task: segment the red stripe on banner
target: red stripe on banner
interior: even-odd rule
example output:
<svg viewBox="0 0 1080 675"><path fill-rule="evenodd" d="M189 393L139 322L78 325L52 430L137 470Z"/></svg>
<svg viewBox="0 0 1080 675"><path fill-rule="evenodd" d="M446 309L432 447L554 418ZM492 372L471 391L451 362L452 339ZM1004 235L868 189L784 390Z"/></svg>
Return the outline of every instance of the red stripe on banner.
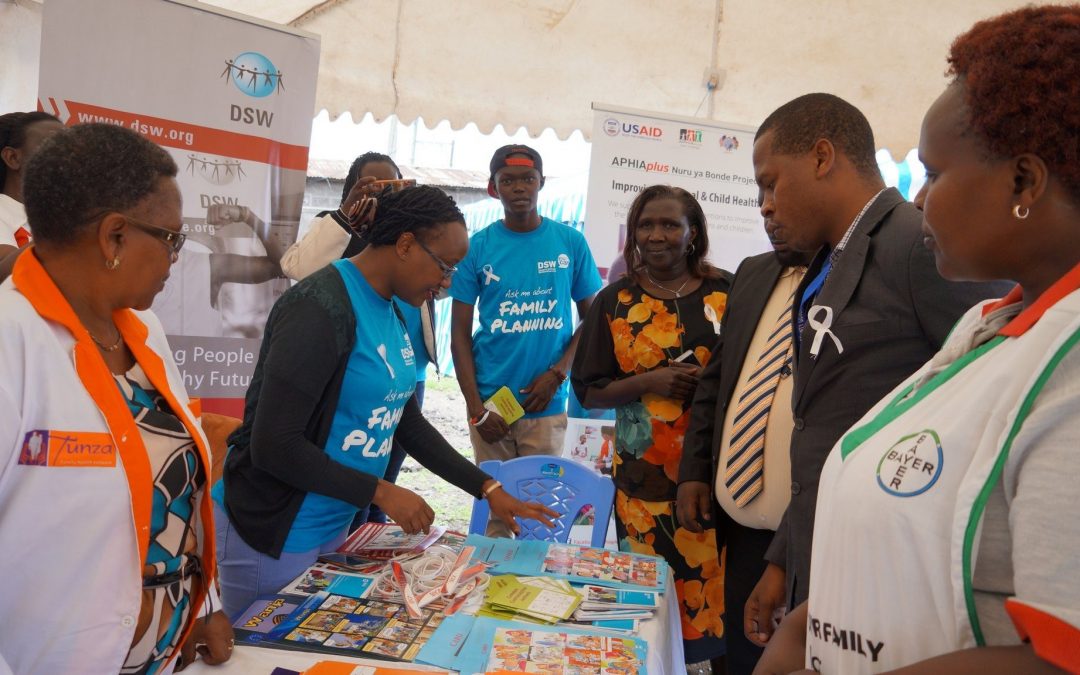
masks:
<svg viewBox="0 0 1080 675"><path fill-rule="evenodd" d="M288 144L260 137L191 124L71 101L65 101L69 114L68 120L63 120L69 127L79 123L96 122L111 123L137 131L156 143L163 146L266 163L288 169L306 171L308 160L308 147Z"/></svg>

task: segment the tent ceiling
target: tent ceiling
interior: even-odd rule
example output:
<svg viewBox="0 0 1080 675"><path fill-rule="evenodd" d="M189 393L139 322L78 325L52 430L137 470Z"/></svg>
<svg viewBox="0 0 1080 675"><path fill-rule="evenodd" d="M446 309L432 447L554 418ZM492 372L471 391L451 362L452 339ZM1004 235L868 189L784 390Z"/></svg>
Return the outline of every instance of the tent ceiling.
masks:
<svg viewBox="0 0 1080 675"><path fill-rule="evenodd" d="M211 0L209 4L320 34L323 44L316 105L336 116L349 110L357 120L370 111L379 121L394 113L406 123L421 115L430 126L446 118L456 129L472 121L484 132L501 123L509 132L524 126L534 136L551 127L563 138L577 129L590 136L594 101L682 116L708 116L723 121L755 125L780 104L804 92L829 91L850 100L868 115L879 143L899 158L916 144L922 113L944 87L945 54L951 40L977 20L1026 4L1021 0L818 0L474 0ZM723 73L721 85L707 101L703 74L712 67ZM32 0L16 0L17 5L30 5Z"/></svg>

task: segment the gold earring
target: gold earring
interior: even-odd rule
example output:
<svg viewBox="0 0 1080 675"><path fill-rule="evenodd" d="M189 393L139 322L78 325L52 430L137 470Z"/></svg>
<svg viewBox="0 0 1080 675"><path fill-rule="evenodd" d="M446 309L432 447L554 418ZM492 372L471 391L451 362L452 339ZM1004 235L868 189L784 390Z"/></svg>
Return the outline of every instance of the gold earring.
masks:
<svg viewBox="0 0 1080 675"><path fill-rule="evenodd" d="M119 268L120 262L120 257L116 255L113 259L106 261L105 265L108 270L115 270Z"/></svg>
<svg viewBox="0 0 1080 675"><path fill-rule="evenodd" d="M1021 206L1020 204L1015 204L1012 210L1012 213L1015 218L1023 220L1027 218L1030 214L1029 208ZM1021 208L1023 210L1021 213Z"/></svg>

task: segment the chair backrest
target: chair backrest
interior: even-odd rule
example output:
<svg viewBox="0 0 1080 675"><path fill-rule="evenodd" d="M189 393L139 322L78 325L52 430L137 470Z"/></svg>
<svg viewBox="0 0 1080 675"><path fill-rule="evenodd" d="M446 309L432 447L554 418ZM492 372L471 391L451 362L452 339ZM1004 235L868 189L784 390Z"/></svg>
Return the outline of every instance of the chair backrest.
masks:
<svg viewBox="0 0 1080 675"><path fill-rule="evenodd" d="M573 525L583 508L591 505L594 518L591 546L603 548L614 501L615 486L610 477L599 474L573 460L550 456L527 456L505 461L491 460L480 463L480 469L500 481L508 492L522 501L536 501L562 514L555 522L555 528L549 528L535 519L518 521L522 529L517 538L562 542L567 542ZM475 499L469 531L474 534L484 534L490 516L488 501Z"/></svg>

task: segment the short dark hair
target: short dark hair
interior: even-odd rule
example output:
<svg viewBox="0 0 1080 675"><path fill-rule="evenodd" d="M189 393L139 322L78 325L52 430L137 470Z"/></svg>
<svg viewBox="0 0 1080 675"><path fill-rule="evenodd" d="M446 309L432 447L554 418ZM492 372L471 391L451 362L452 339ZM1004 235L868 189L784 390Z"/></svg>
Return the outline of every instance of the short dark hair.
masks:
<svg viewBox="0 0 1080 675"><path fill-rule="evenodd" d="M32 111L28 112L14 112L0 115L0 150L6 147L18 149L22 147L26 140L26 133L30 126L38 122L49 121L59 123L59 119L52 114L41 111ZM0 160L0 189L4 184L7 178L7 165Z"/></svg>
<svg viewBox="0 0 1080 675"><path fill-rule="evenodd" d="M341 201L344 202L352 188L359 179L364 168L367 164L374 163L388 163L393 167L399 179L402 177L401 171L392 158L387 155L376 152L368 152L361 155L354 160L350 168L344 183Z"/></svg>
<svg viewBox="0 0 1080 675"><path fill-rule="evenodd" d="M818 140L827 139L850 160L860 174L870 177L880 177L875 155L875 146L872 128L863 113L854 106L835 95L824 93L811 93L799 97L783 105L770 114L760 126L755 136L755 142L768 131L773 131L772 151L787 155L808 153Z"/></svg>
<svg viewBox="0 0 1080 675"><path fill-rule="evenodd" d="M159 178L177 176L177 164L165 150L133 131L112 124L92 123L78 125L47 140L29 162L23 180L23 195L31 232L35 241L60 245L70 245L97 219L111 211L123 211L132 207L154 191Z"/></svg>
<svg viewBox="0 0 1080 675"><path fill-rule="evenodd" d="M700 204L695 197L683 188L665 185L654 185L646 188L632 202L627 214L627 233L623 253L628 275L632 275L642 268L643 264L636 242L635 230L644 208L648 203L657 199L671 198L679 201L683 206L689 225L698 231L691 243L693 250L687 254L687 266L692 275L701 278L717 278L720 274L719 270L705 260L709 246L706 218Z"/></svg>
<svg viewBox="0 0 1080 675"><path fill-rule="evenodd" d="M1080 144L1077 137L1080 117L1080 5L1026 7L977 23L953 42L948 56L949 72L962 85L969 123L976 136L993 156L1008 157L1030 152L1041 158L1076 201L1080 204Z"/></svg>
<svg viewBox="0 0 1080 675"><path fill-rule="evenodd" d="M440 189L432 186L414 186L379 196L374 220L361 233L363 238L372 246L382 246L395 244L400 236L409 231L422 240L421 233L433 229L440 224L451 222L459 222L464 224L464 216L456 205L455 201Z"/></svg>

